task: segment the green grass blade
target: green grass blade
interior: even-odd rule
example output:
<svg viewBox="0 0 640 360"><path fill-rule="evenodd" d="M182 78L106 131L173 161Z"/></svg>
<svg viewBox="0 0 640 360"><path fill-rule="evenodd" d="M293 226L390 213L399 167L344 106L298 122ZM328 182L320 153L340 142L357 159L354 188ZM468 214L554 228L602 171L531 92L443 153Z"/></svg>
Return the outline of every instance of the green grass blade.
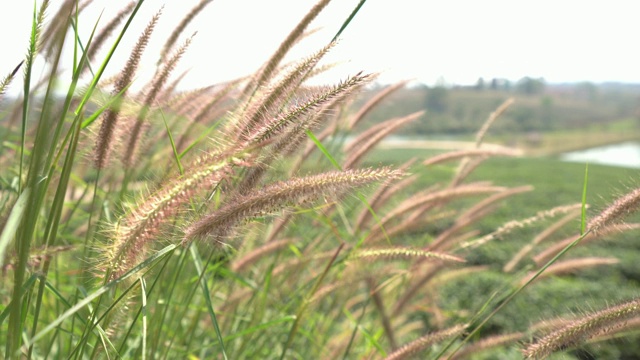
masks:
<svg viewBox="0 0 640 360"><path fill-rule="evenodd" d="M60 171L60 177L47 220L44 233L44 245L47 247L54 245L58 235L58 230L67 192L69 181L77 152L77 148L80 137L80 124L81 116L77 116L74 121L71 127L72 136L68 148L63 165ZM30 335L34 336L38 326L40 310L45 289L44 282L39 286L36 298L36 303L33 321L32 331ZM52 74L45 98L45 104L50 103L49 96L51 96L54 85L53 81L54 75ZM42 276L46 278L49 268L51 259L45 259L42 269ZM89 42L90 44L97 27L96 23L91 34ZM86 58L86 52L81 59L80 69ZM53 153L56 143L54 140L50 152ZM58 123L61 124L64 120L64 114ZM49 113L43 109L42 115ZM34 349L29 346L29 354ZM41 116L41 125L45 120ZM48 156L49 160L52 157Z"/></svg>
<svg viewBox="0 0 640 360"><path fill-rule="evenodd" d="M221 347L222 354L224 359L227 360L228 358L226 352L222 335L219 326L210 295L210 292L207 283L207 279L205 271L200 257L195 246L190 246L189 249L197 269L200 280L200 284L202 288L204 297L207 305L207 309L214 325L215 330L218 341Z"/></svg>
<svg viewBox="0 0 640 360"><path fill-rule="evenodd" d="M54 294L57 300L61 303L67 308L71 308L72 306L67 300L61 292L57 289L51 283L47 281L45 284L46 288ZM104 348L106 349L106 345L108 345L115 350L114 346L110 341L104 330L100 325L96 323L95 326L99 333L100 338L103 343ZM87 325L87 320L79 314L75 312L74 316L74 320L78 320L82 324ZM74 354L69 354L70 357Z"/></svg>
<svg viewBox="0 0 640 360"><path fill-rule="evenodd" d="M35 282L39 277L39 274L32 274L26 282L24 283L22 293L26 293L27 292L34 286ZM4 321L9 314L12 307L13 299L12 299L4 310L0 314L0 327Z"/></svg>
<svg viewBox="0 0 640 360"><path fill-rule="evenodd" d="M299 329L300 323L306 309L309 304L309 301L317 291L335 262L338 256L346 244L343 241L340 245L329 262L325 267L323 272L322 272L311 290L303 301L298 311L293 324L289 333L287 340L280 357L281 360L285 358L286 353L291 346L294 338Z"/></svg>
<svg viewBox="0 0 640 360"><path fill-rule="evenodd" d="M358 193L358 197L362 203L366 206L369 212L372 216L376 222L376 223L380 228L384 235L388 245L391 246L391 241L381 220L375 211L371 206L364 196L360 193ZM359 247L362 243L366 237L362 237L357 246L355 247Z"/></svg>
<svg viewBox="0 0 640 360"><path fill-rule="evenodd" d="M43 189L41 178L42 171L41 166L46 144L46 137L43 132L43 126L42 121L38 126L33 152L29 166L26 185L22 184L26 138L26 133L29 110L31 79L33 63L37 50L38 35L41 17L37 9L37 5L34 0L34 7L30 40L25 69L23 95L21 133L21 143L19 159L18 182L18 193L22 192L23 188L28 189L26 212L22 218L15 237L16 250L18 257L14 272L12 299L8 328L8 334L5 349L5 353L8 357L15 358L20 348L22 330L25 319L21 302L24 293L22 284L25 279L33 236L40 207L46 188ZM46 1L42 7L46 7Z"/></svg>
<svg viewBox="0 0 640 360"><path fill-rule="evenodd" d="M587 193L588 171L588 165L585 169L585 176L583 184L582 200L581 229L581 236L564 248L534 274L528 281L511 292L480 324L476 326L454 350L449 356L448 360L466 343L496 314L517 295L540 276L546 269L552 265L567 252L574 247L588 235L591 230L586 230L586 201Z"/></svg>
<svg viewBox="0 0 640 360"><path fill-rule="evenodd" d="M296 317L292 315L289 315L254 326L250 327L238 332L225 337L224 340L227 342L231 340L251 334L261 330L268 329L274 325L276 325L289 322L294 321Z"/></svg>
<svg viewBox="0 0 640 360"><path fill-rule="evenodd" d="M180 156L178 153L175 142L163 111L161 109L161 113L162 117L170 142L173 153L174 154L174 158L179 169L180 174L184 174L184 170L180 160Z"/></svg>
<svg viewBox="0 0 640 360"><path fill-rule="evenodd" d="M143 277L139 277L141 291L142 313L142 359L144 360L146 357L146 350L147 328L147 302L146 283Z"/></svg>
<svg viewBox="0 0 640 360"><path fill-rule="evenodd" d="M107 54L101 65L88 88L88 89L77 108L75 111L76 116L80 114L83 110L88 100L91 96L104 72L121 40L135 17L139 9L144 2L144 0L139 0L135 8L134 8L127 21L110 50Z"/></svg>
<svg viewBox="0 0 640 360"><path fill-rule="evenodd" d="M218 127L221 123L220 121L219 121L215 123L205 131L195 140L184 149L179 155L180 159L186 155L194 146L201 142L208 137L210 133Z"/></svg>
<svg viewBox="0 0 640 360"><path fill-rule="evenodd" d="M356 322L353 317L346 308L343 308L343 312L347 317L354 325L354 328L342 359L345 360L349 359L349 354L353 345L356 336L366 313L366 310L370 302L372 297L370 295L362 308L361 313ZM381 353L384 353L384 350L380 348Z"/></svg>
<svg viewBox="0 0 640 360"><path fill-rule="evenodd" d="M345 309L343 309L343 313L356 326L350 340L349 346L352 346L357 330L359 330L370 345L374 347L382 356L386 356L386 352L383 347L373 334L366 329L361 325L362 318L363 318L366 312L366 309L372 297L368 297L364 307L360 318L356 321L350 313ZM345 360L347 355L350 350L350 347L348 347L343 358Z"/></svg>
<svg viewBox="0 0 640 360"><path fill-rule="evenodd" d="M347 27L359 11L366 1L367 0L360 0L360 1L349 16L344 22L341 27L335 35L332 40L332 42L336 41L342 33Z"/></svg>
<svg viewBox="0 0 640 360"><path fill-rule="evenodd" d="M108 108L112 106L115 102L119 101L121 97L128 89L132 85L131 83L126 86L116 95L111 97L104 105L97 110L90 116L82 122L81 129L84 129L90 125Z"/></svg>
<svg viewBox="0 0 640 360"><path fill-rule="evenodd" d="M308 136L314 143L318 148L331 163L336 169L341 170L343 169L341 167L335 159L324 146L315 136L312 131L308 130L305 130Z"/></svg>
<svg viewBox="0 0 640 360"><path fill-rule="evenodd" d="M34 6L30 39L24 74L24 84L23 91L24 95L22 115L21 134L21 146L19 168L19 175L18 177L19 181L18 188L20 192L22 188L22 177L24 161L24 149L26 145L26 130L29 111L30 90L31 84L31 78L33 63L36 54L37 46L37 35L38 31L37 14L37 5L34 0Z"/></svg>
<svg viewBox="0 0 640 360"><path fill-rule="evenodd" d="M157 260L169 254L177 248L177 245L171 244L149 257L120 277L112 281L101 287L77 303L71 308L66 311L56 319L47 325L47 326L24 344L27 346L33 344L55 328L65 320L76 313L78 311L88 305L94 300L128 278L132 276L141 270L149 266Z"/></svg>
<svg viewBox="0 0 640 360"><path fill-rule="evenodd" d="M586 229L586 222L587 194L588 172L588 164L589 163L585 164L585 172L583 186L582 198L581 215L581 223L580 234L582 235L585 233Z"/></svg>
<svg viewBox="0 0 640 360"><path fill-rule="evenodd" d="M10 243L11 239L15 238L19 224L21 223L27 204L30 193L29 189L25 189L19 196L10 213L6 223L0 235L0 268L3 268L6 249Z"/></svg>
<svg viewBox="0 0 640 360"><path fill-rule="evenodd" d="M450 354L449 359L466 343L495 315L516 296L530 284L536 280L546 269L552 265L567 252L574 247L590 233L589 229L573 242L568 245L553 258L537 271L528 281L511 292L485 319L466 336L464 340L460 342L453 352Z"/></svg>

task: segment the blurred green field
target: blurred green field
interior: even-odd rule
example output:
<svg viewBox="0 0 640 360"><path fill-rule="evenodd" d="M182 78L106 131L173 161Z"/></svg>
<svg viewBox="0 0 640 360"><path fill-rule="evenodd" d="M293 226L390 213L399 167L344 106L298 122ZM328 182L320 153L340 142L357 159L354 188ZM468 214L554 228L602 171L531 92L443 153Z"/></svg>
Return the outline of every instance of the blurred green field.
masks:
<svg viewBox="0 0 640 360"><path fill-rule="evenodd" d="M632 231L604 238L573 249L560 260L591 256L616 258L621 262L613 265L599 266L560 277L553 276L539 280L496 315L484 330L482 337L497 333L525 331L531 326L530 319L547 319L562 315L558 312L568 310L576 315L609 304L613 293L619 299L631 299L640 292L640 269L636 260L640 245ZM490 233L511 220L520 220L533 216L539 211L561 205L580 203L585 169L585 164L563 162L551 157L493 158L482 163L465 182L490 181L496 185L513 187L532 184L535 190L508 198L487 218L474 225L480 236ZM524 258L519 271L511 274L503 272L502 268L522 247L530 243L533 238L559 218L543 221L510 233L499 240L494 240L476 249L458 251L472 265L485 266L487 270L479 271L472 276L463 276L438 283L438 304L454 314L459 309L480 310L491 295L499 289L515 285L533 262ZM588 215L597 214L612 200L628 191L637 181L640 170L598 165L588 165ZM458 161L426 168L419 161L411 168L410 173L422 173L421 181L408 191L423 189L439 184L447 185L456 169ZM440 152L432 150L400 149L376 150L369 158L369 165L400 163L410 158L425 159ZM640 345L627 342L614 342L607 345L589 345L585 348L607 358L620 358L640 353ZM579 233L580 223L578 218L532 251L536 254L554 241ZM445 218L442 224L435 223L420 231L436 234L438 229L444 229L452 224ZM516 355L498 351L477 359L511 358ZM418 230L416 239L424 237ZM460 313L460 320L469 315ZM466 204L462 202L460 206L463 210Z"/></svg>

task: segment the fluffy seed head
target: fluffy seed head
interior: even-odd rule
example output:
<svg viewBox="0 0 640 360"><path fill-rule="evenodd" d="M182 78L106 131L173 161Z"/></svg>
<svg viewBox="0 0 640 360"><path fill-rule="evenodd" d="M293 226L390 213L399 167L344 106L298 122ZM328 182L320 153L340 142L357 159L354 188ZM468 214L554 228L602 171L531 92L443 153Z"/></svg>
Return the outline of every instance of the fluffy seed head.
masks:
<svg viewBox="0 0 640 360"><path fill-rule="evenodd" d="M337 171L301 178L296 178L271 184L259 190L237 196L217 210L191 225L186 231L184 241L190 241L194 239L211 239L218 242L226 235L241 221L261 214L270 213L292 205L296 205L317 200L323 196L347 190L373 182L382 180L399 178L403 174L399 171L386 168L376 169Z"/></svg>
<svg viewBox="0 0 640 360"><path fill-rule="evenodd" d="M617 199L607 208L589 222L587 228L595 231L609 224L622 221L623 217L637 210L640 205L640 188L636 188L636 189Z"/></svg>
<svg viewBox="0 0 640 360"><path fill-rule="evenodd" d="M552 353L565 347L579 345L596 336L604 334L610 334L623 325L625 320L637 315L640 313L640 297L631 301L599 311L572 322L558 330L552 332L535 342L526 347L523 351L525 358L542 358L546 357Z"/></svg>

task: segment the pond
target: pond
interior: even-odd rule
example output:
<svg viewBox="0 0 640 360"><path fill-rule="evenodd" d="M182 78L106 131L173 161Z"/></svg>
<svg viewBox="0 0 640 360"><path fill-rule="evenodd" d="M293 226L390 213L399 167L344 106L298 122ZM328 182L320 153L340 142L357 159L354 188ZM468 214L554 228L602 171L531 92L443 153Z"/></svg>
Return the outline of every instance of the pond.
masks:
<svg viewBox="0 0 640 360"><path fill-rule="evenodd" d="M559 158L564 161L599 164L633 168L640 168L640 142L625 142L622 143L569 152L561 154Z"/></svg>

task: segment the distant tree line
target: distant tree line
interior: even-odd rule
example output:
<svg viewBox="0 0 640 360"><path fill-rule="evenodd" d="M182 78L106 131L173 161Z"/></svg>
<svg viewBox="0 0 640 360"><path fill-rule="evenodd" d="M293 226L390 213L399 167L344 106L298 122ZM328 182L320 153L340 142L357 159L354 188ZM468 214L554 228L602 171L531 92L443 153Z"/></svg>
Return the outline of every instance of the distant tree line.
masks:
<svg viewBox="0 0 640 360"><path fill-rule="evenodd" d="M587 82L567 84L547 84L543 78L525 77L515 82L504 79L494 78L490 80L479 78L474 86L447 86L443 80L433 87L423 85L405 89L396 93L391 98L379 105L380 109L371 115L370 122L379 122L399 115L405 111L428 110L424 121L410 124L403 130L407 134L419 134L432 135L440 133L455 134L474 133L494 109L508 97L516 97L516 102L491 129L495 133L503 132L508 133L546 131L575 128L608 123L615 120L636 119L640 125L640 86L615 86L611 84L600 85Z"/></svg>

